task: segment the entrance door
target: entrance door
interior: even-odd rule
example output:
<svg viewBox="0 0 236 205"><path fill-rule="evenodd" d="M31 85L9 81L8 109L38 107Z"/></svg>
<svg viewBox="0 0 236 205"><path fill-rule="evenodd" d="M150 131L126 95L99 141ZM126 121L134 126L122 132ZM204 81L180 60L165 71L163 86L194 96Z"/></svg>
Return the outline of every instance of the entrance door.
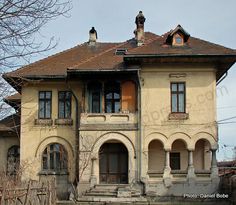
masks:
<svg viewBox="0 0 236 205"><path fill-rule="evenodd" d="M125 146L121 143L106 143L101 146L99 153L99 163L100 179L100 183L107 184L127 184L128 182L128 152Z"/></svg>

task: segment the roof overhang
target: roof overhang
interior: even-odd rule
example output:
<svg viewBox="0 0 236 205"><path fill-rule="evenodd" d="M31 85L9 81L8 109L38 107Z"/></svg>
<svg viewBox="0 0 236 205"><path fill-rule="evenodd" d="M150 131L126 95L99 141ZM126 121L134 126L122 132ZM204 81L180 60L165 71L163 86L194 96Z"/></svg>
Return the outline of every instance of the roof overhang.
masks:
<svg viewBox="0 0 236 205"><path fill-rule="evenodd" d="M179 64L184 63L193 64L208 64L213 66L217 71L216 70L217 76L217 81L225 74L236 61L236 55L189 55L171 54L165 55L167 54L149 54L141 55L143 54L138 55L134 54L128 54L124 56L124 61L128 64L134 64L132 63L141 64L161 63L164 64Z"/></svg>

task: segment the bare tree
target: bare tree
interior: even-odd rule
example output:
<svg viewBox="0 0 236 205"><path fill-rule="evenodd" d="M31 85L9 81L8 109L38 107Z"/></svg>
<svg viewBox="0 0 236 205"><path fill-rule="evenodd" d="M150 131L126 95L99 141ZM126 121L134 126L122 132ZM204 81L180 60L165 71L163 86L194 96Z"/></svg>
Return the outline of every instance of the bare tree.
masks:
<svg viewBox="0 0 236 205"><path fill-rule="evenodd" d="M37 36L40 32L41 28L50 21L61 15L67 15L72 6L71 0L0 0L0 65L1 69L6 68L19 66L20 63L24 62L30 58L34 54L43 52L52 48L56 45L52 40L53 38L49 39L47 46L38 40Z"/></svg>

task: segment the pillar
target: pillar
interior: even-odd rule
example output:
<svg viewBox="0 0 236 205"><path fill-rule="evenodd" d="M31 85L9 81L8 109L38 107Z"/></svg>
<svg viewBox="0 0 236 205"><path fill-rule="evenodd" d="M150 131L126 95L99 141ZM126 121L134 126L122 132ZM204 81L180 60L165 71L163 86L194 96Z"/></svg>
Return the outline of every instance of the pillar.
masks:
<svg viewBox="0 0 236 205"><path fill-rule="evenodd" d="M166 187L170 187L172 184L171 179L171 175L170 160L170 150L165 150L165 165L163 177L164 183Z"/></svg>
<svg viewBox="0 0 236 205"><path fill-rule="evenodd" d="M189 180L191 180L195 179L196 176L195 173L193 162L193 150L189 150L188 153L188 171L187 176Z"/></svg>

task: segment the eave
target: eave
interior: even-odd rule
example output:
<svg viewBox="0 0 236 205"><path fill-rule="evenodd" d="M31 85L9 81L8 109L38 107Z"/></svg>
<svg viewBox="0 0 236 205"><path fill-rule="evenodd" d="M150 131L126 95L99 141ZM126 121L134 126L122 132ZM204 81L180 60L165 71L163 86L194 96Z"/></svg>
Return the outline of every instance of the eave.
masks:
<svg viewBox="0 0 236 205"><path fill-rule="evenodd" d="M217 81L225 74L236 61L236 54L228 55L210 55L203 54L193 55L171 54L137 54L139 55L133 54L128 54L124 56L124 61L128 64L150 64L154 63L171 64L180 64L184 63L193 64L193 63L198 64L208 64L212 65L216 69Z"/></svg>

